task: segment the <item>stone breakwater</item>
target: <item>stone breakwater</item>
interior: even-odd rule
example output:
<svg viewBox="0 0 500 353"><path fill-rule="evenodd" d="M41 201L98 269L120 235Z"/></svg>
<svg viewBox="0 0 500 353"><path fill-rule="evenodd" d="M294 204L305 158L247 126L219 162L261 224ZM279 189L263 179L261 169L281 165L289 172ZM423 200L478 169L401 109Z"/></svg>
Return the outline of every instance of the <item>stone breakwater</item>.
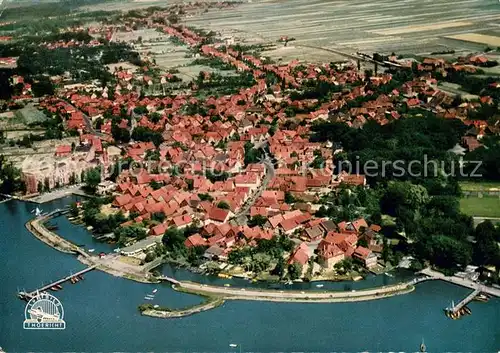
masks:
<svg viewBox="0 0 500 353"><path fill-rule="evenodd" d="M237 288L214 286L210 286L192 282L180 282L178 286L173 286L174 289L179 291L206 296L216 296L228 300L256 300L282 302L347 302L375 300L408 293L414 290L414 286L409 283L402 283L386 286L348 292L344 291L305 291L277 290L246 288Z"/></svg>
<svg viewBox="0 0 500 353"><path fill-rule="evenodd" d="M169 310L152 309L141 311L141 315L159 318L177 318L184 317L199 313L213 309L220 306L224 304L224 299L215 297L214 298L210 298L205 302L199 305L194 306L189 308Z"/></svg>
<svg viewBox="0 0 500 353"><path fill-rule="evenodd" d="M180 285L172 285L173 289L178 291L208 297L207 301L199 305L188 308L176 310L154 309L145 310L141 312L142 315L151 317L168 319L188 316L210 310L220 306L227 300L243 300L262 301L285 302L294 302L327 303L352 302L374 300L405 294L414 290L414 286L410 284L399 284L352 292L326 291L320 292L304 291L300 292L294 291L262 290L243 288L233 288L213 286L208 286L191 282L180 282Z"/></svg>

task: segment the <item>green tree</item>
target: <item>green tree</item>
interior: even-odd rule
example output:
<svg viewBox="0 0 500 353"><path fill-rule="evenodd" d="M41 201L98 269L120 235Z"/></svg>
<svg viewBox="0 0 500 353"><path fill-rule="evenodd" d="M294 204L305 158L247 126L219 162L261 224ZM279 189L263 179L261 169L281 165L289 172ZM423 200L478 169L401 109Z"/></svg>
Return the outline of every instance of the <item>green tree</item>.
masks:
<svg viewBox="0 0 500 353"><path fill-rule="evenodd" d="M491 221L488 220L481 223L476 227L475 232L475 242L473 246L473 255L472 253L473 262L478 265L482 265L495 264L499 263L500 257L500 251L496 241L497 230Z"/></svg>
<svg viewBox="0 0 500 353"><path fill-rule="evenodd" d="M157 256L155 252L153 251L151 251L146 254L144 262L148 263L154 260Z"/></svg>
<svg viewBox="0 0 500 353"><path fill-rule="evenodd" d="M85 188L91 193L95 193L97 189L97 187L101 181L101 171L100 167L96 167L87 171L85 179Z"/></svg>
<svg viewBox="0 0 500 353"><path fill-rule="evenodd" d="M38 81L35 81L32 85L32 90L35 97L40 97L46 95L54 95L54 87L53 85L48 78L45 78Z"/></svg>
<svg viewBox="0 0 500 353"><path fill-rule="evenodd" d="M286 268L286 264L284 259L281 257L279 257L275 267L272 272L272 274L278 276L280 279L283 278L284 272Z"/></svg>
<svg viewBox="0 0 500 353"><path fill-rule="evenodd" d="M70 215L73 217L77 217L79 214L79 210L78 206L76 202L74 202L70 204Z"/></svg>
<svg viewBox="0 0 500 353"><path fill-rule="evenodd" d="M201 201L207 201L211 202L213 201L213 197L210 195L206 193L201 193L203 194L198 194L198 198L199 197Z"/></svg>
<svg viewBox="0 0 500 353"><path fill-rule="evenodd" d="M260 215L256 215L252 217L251 218L248 222L248 225L251 227L257 226L262 227L265 225L268 220L267 217Z"/></svg>
<svg viewBox="0 0 500 353"><path fill-rule="evenodd" d="M289 265L288 268L288 273L291 280L295 280L300 278L302 275L302 266L300 263L296 262L293 262L295 263Z"/></svg>
<svg viewBox="0 0 500 353"><path fill-rule="evenodd" d="M151 219L154 221L160 222L160 223L164 221L166 216L165 215L163 212L156 212L151 214Z"/></svg>
<svg viewBox="0 0 500 353"><path fill-rule="evenodd" d="M0 188L0 192L6 194L12 194L19 191L24 191L26 190L24 182L21 179L21 173L19 169L15 167L11 162L7 162L2 154L0 157L0 182L1 180Z"/></svg>
<svg viewBox="0 0 500 353"><path fill-rule="evenodd" d="M220 201L217 205L218 208L228 210L230 209L230 205L225 201Z"/></svg>

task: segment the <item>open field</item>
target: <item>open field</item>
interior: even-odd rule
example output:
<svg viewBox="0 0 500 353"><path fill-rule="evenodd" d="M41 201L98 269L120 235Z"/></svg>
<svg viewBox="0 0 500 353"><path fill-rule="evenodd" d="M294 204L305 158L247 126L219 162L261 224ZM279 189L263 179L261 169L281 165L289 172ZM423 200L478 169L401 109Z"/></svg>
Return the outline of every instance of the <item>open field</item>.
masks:
<svg viewBox="0 0 500 353"><path fill-rule="evenodd" d="M500 36L496 36L486 35L474 33L468 33L464 34L460 34L447 37L449 38L461 40L470 42L479 43L494 47L499 47L500 45Z"/></svg>
<svg viewBox="0 0 500 353"><path fill-rule="evenodd" d="M484 49L483 45L449 37L479 33L486 36L500 36L498 21L500 17L500 7L497 0L461 0L457 1L445 0L384 0L375 2L366 0L338 0L334 1L316 0L260 1L255 0L229 9L196 14L184 20L187 25L217 31L223 36L232 36L238 41L248 43L275 42L282 36L296 38L285 48L283 44L278 44L278 50L267 53L276 59L281 57L285 62L295 58L312 61L335 61L343 59L342 56L307 47L312 46L339 50L350 53L358 51L369 53L378 52L382 53L421 54L454 49L457 54Z"/></svg>
<svg viewBox="0 0 500 353"><path fill-rule="evenodd" d="M463 191L500 191L500 182L489 182L485 181L481 182L473 182L465 181L459 183L462 190Z"/></svg>
<svg viewBox="0 0 500 353"><path fill-rule="evenodd" d="M478 95L471 94L461 89L461 86L457 84L446 82L439 82L438 86L440 90L453 96L454 95L461 95L463 99L470 100L479 99Z"/></svg>
<svg viewBox="0 0 500 353"><path fill-rule="evenodd" d="M493 197L486 196L481 198L475 197L462 198L460 201L460 207L462 212L470 216L491 217L500 217L500 200L499 196Z"/></svg>

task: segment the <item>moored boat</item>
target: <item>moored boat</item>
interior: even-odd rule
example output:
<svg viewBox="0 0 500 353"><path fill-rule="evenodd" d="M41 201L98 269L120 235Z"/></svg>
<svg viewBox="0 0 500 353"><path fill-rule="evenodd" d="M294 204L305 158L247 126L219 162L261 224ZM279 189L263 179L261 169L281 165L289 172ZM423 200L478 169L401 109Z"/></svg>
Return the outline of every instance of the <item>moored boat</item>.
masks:
<svg viewBox="0 0 500 353"><path fill-rule="evenodd" d="M154 289L152 293L154 294L158 292L158 289Z"/></svg>
<svg viewBox="0 0 500 353"><path fill-rule="evenodd" d="M420 352L426 352L426 348L423 338L419 348L420 350Z"/></svg>
<svg viewBox="0 0 500 353"><path fill-rule="evenodd" d="M63 288L60 284L58 284L54 286L56 287L60 290L64 289Z"/></svg>
<svg viewBox="0 0 500 353"><path fill-rule="evenodd" d="M52 286L50 289L53 291L58 291L59 290L56 286Z"/></svg>
<svg viewBox="0 0 500 353"><path fill-rule="evenodd" d="M474 299L474 300L482 302L488 302L489 298L488 296L483 294L484 293L481 293L477 295Z"/></svg>

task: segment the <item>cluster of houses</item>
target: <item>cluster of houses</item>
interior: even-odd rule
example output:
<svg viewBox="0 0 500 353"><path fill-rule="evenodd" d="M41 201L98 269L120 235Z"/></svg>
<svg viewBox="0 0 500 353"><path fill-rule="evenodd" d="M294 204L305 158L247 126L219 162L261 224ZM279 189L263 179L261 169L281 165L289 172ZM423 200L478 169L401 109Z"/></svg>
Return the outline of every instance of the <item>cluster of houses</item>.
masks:
<svg viewBox="0 0 500 353"><path fill-rule="evenodd" d="M226 46L222 43L208 44L205 37L183 26L165 25L165 21L158 21L165 13L158 11L143 19L135 19L133 23L156 29L178 39L189 46L199 48L200 55L217 59L234 67L236 71L251 73L255 82L252 87L240 89L236 94L200 99L189 93L174 96L144 97L135 89L158 80L163 84L176 79L169 72L153 78L147 74L156 66L151 62L138 70L114 69L115 88L99 88L93 85L67 87L59 91L57 96L40 100L40 108L63 117L65 129L79 132L79 144L61 144L55 148L54 156L45 167L23 170L29 193L37 192L40 184L47 180L50 187L78 182L82 173L98 165L104 165L103 171L120 158L128 158L141 164L141 168L124 170L118 175L116 183L102 183L97 190L102 193L114 193L113 209L133 218L120 226L147 225L148 237L160 237L170 228L182 229L195 225L201 230L185 239L185 247L205 246L205 258L224 261L234 249L246 245L255 246L258 240L280 235L297 239L298 245L289 256L288 264L299 263L305 268L312 258L329 270L346 258L358 259L369 269L377 265L377 255L383 248L379 235L380 227L362 219L336 224L330 220L314 216L321 197L342 184L366 186L365 176L334 172L333 160L341 150L330 142L322 143L309 142L313 121L332 118L355 128L362 128L370 119L382 125L401 118L401 106L429 109L446 118L460 118L472 126L461 143L470 151L481 146L479 141L488 127L486 123L467 120L468 112L488 102L488 97L482 97L479 103L466 103L450 109L450 97L437 89L437 83L430 73L405 83L385 94L374 94L375 87L391 83L392 74L383 74L366 79L351 63L341 68L328 64L305 64L295 61L284 64L270 64L264 59L240 52L233 46ZM113 147L111 115L121 117L118 126L126 130L142 127L161 133L164 142L158 146L150 142L132 142ZM307 81L320 81L339 89L328 101L321 103L316 99L292 99L286 90L300 89ZM265 146L276 161L272 171L262 163L245 160L250 148L257 149ZM427 59L417 67L422 71L446 70L448 64L438 59ZM111 38L117 28L107 26L89 31ZM68 47L82 44L75 42L46 43L47 48ZM264 225L247 226L247 221L258 217L266 220ZM265 77L271 74L281 82L268 87ZM468 57L466 63L482 63L482 58ZM350 107L348 102L362 98L359 105ZM287 113L290 108L298 113L291 117ZM186 114L188 108L196 108L196 113ZM96 132L93 127L99 118L100 124ZM23 83L22 77L17 77L15 84ZM456 64L455 69L469 66ZM98 40L87 45L99 45Z"/></svg>

